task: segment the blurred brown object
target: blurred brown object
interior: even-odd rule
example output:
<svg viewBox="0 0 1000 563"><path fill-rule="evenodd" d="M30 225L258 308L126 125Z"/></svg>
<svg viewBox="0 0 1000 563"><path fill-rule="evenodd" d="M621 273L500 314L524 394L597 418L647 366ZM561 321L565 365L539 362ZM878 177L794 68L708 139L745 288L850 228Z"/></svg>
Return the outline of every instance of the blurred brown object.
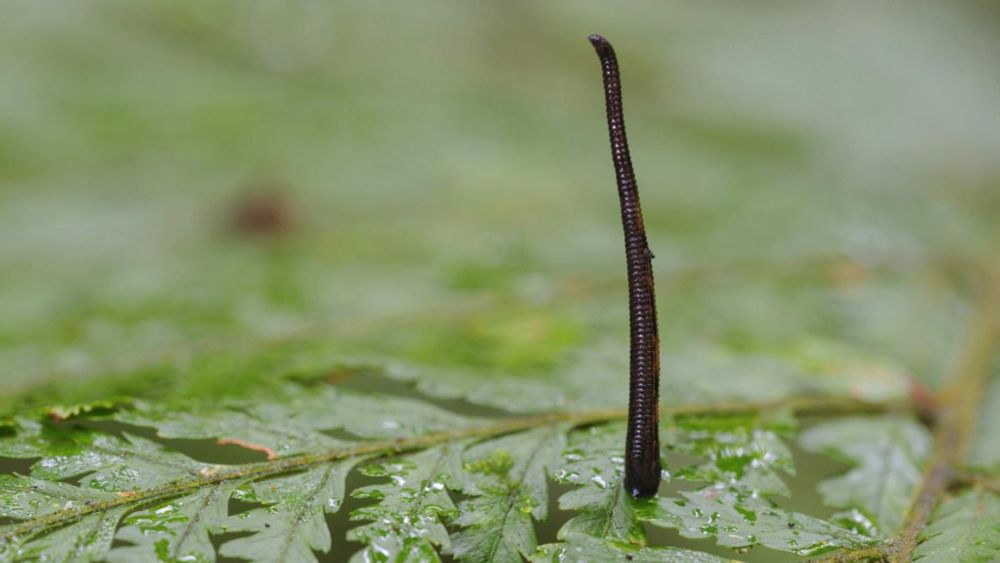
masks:
<svg viewBox="0 0 1000 563"><path fill-rule="evenodd" d="M243 235L274 235L290 231L297 223L297 213L287 186L279 182L269 181L255 183L245 188L230 206L229 215L229 227L232 232Z"/></svg>

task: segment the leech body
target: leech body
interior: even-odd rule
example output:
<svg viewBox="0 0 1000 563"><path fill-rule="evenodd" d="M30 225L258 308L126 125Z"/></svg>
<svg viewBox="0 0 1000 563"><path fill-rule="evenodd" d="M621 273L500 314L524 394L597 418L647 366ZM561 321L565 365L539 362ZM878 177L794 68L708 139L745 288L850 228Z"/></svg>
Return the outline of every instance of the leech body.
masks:
<svg viewBox="0 0 1000 563"><path fill-rule="evenodd" d="M608 125L612 155L617 181L625 240L629 294L630 342L630 389L626 446L624 487L635 498L645 498L656 494L661 478L661 469L658 436L659 347L653 276L651 262L652 254L648 247L636 183L629 152L623 116L619 70L614 50L608 41L599 35L591 35L589 39L596 51L602 67Z"/></svg>

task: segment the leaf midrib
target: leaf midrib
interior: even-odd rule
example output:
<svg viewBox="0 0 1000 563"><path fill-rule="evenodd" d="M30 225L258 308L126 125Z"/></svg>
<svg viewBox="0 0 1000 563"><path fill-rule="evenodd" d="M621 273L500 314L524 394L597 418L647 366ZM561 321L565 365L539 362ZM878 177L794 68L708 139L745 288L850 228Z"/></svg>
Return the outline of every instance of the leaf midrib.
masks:
<svg viewBox="0 0 1000 563"><path fill-rule="evenodd" d="M182 548L187 539L195 527L202 519L203 512L209 505L218 492L219 487L212 487L204 497L203 501L200 506L200 509L195 511L194 515L184 528L179 536L171 552L172 557L179 560Z"/></svg>
<svg viewBox="0 0 1000 563"><path fill-rule="evenodd" d="M533 465L535 459L544 445L552 436L556 428L556 424L551 424L548 429L540 438L535 446L532 450L518 475L516 480L512 481L513 486L509 487L507 494L506 504L503 517L498 528L500 532L490 547L488 561L493 561L502 539L508 518L513 508L516 498L516 494L520 491L522 487L529 468Z"/></svg>
<svg viewBox="0 0 1000 563"><path fill-rule="evenodd" d="M317 484L306 498L307 502L303 502L292 521L282 545L281 554L279 562L282 563L286 560L286 556L289 552L289 547L292 543L295 537L295 532L300 524L306 512L316 507L309 505L327 484L334 469L335 465L331 462L327 466Z"/></svg>

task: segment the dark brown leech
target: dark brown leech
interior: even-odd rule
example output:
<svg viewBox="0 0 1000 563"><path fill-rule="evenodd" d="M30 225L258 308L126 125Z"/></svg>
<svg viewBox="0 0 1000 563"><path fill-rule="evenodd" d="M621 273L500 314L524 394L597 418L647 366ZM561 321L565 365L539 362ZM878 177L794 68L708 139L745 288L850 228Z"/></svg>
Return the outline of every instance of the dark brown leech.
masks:
<svg viewBox="0 0 1000 563"><path fill-rule="evenodd" d="M591 35L589 39L599 56L603 72L607 117L613 161L616 174L625 239L629 293L630 335L630 389L625 469L625 488L635 498L645 498L656 494L661 476L658 435L659 347L653 276L651 262L653 256L648 247L635 178L629 152L623 116L619 70L614 50L608 41L599 35Z"/></svg>

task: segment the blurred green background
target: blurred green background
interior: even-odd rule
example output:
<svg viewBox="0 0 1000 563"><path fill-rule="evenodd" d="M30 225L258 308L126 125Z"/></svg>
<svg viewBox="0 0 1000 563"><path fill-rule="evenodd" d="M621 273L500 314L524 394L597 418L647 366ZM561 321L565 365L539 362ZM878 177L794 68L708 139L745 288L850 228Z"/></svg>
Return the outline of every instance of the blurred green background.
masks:
<svg viewBox="0 0 1000 563"><path fill-rule="evenodd" d="M937 261L978 260L997 248L1000 210L1000 12L994 3L690 2L504 2L154 1L94 0L71 2L7 1L0 23L0 388L3 409L59 399L96 400L119 382L159 375L155 385L174 385L199 357L234 378L275 346L311 341L363 356L393 354L412 361L529 373L550 370L575 346L624 342L624 272L617 201L608 153L597 62L585 38L598 31L615 43L623 65L626 111L661 293L665 344L703 340L738 349L781 348L808 338L845 341L905 364L932 382L946 358L959 309L935 282L913 284L914 268ZM254 223L262 205L272 222Z"/></svg>

